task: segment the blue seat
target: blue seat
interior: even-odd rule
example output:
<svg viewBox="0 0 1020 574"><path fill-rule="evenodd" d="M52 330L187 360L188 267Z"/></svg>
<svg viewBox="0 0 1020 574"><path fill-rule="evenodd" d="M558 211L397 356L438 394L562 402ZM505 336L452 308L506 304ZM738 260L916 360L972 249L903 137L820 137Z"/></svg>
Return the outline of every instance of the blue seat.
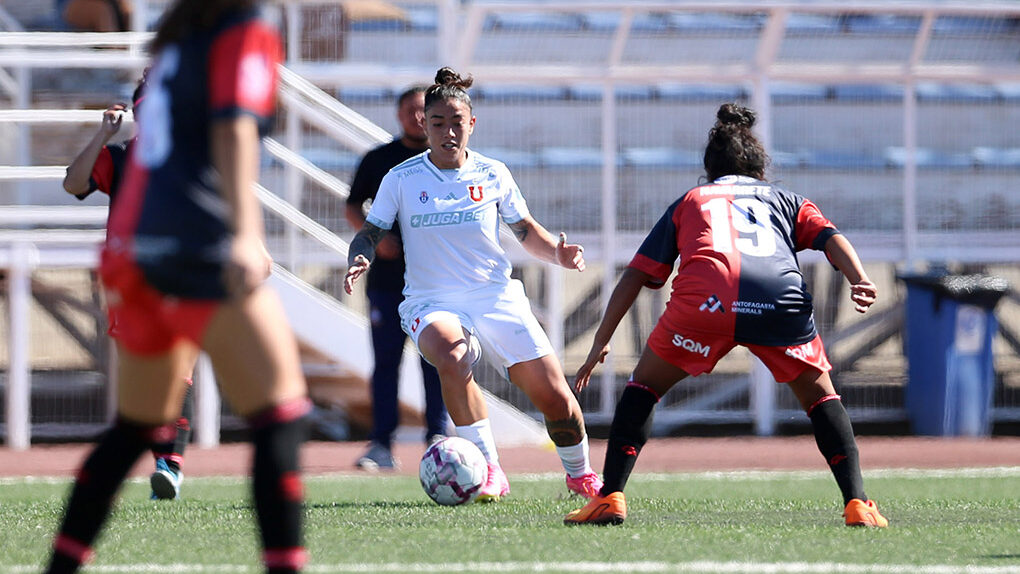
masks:
<svg viewBox="0 0 1020 574"><path fill-rule="evenodd" d="M1015 101L1020 99L1020 83L1001 83L994 86L994 87L1000 98L1007 101Z"/></svg>
<svg viewBox="0 0 1020 574"><path fill-rule="evenodd" d="M763 27L766 17L757 15L742 15L719 13L706 13L674 12L667 15L666 20L670 29L688 32L754 32L759 30Z"/></svg>
<svg viewBox="0 0 1020 574"><path fill-rule="evenodd" d="M663 147L635 147L622 150L622 162L624 166L628 166L645 168L652 167L687 168L700 168L703 164L703 153L698 151Z"/></svg>
<svg viewBox="0 0 1020 574"><path fill-rule="evenodd" d="M472 90L472 96L480 99L495 100L536 101L565 99L568 93L566 88L557 86L505 85L485 85L478 86Z"/></svg>
<svg viewBox="0 0 1020 574"><path fill-rule="evenodd" d="M540 161L543 166L550 167L596 167L602 165L602 151L598 148L554 147L543 148L540 153Z"/></svg>
<svg viewBox="0 0 1020 574"><path fill-rule="evenodd" d="M999 17L958 16L944 15L937 18L933 24L933 33L939 36L958 35L977 35L984 36L990 34L999 34L1008 33L1016 29L1016 24L1008 18Z"/></svg>
<svg viewBox="0 0 1020 574"><path fill-rule="evenodd" d="M884 156L863 154L858 152L839 150L804 150L799 152L803 167L818 169L876 169L886 167L888 163Z"/></svg>
<svg viewBox="0 0 1020 574"><path fill-rule="evenodd" d="M582 18L576 13L526 12L496 13L486 24L488 29L499 30L560 32L581 31L583 22Z"/></svg>
<svg viewBox="0 0 1020 574"><path fill-rule="evenodd" d="M847 31L852 34L890 34L894 35L907 34L916 34L920 28L921 18L913 16L904 16L888 14L854 14L846 17L845 22Z"/></svg>
<svg viewBox="0 0 1020 574"><path fill-rule="evenodd" d="M829 87L817 84L805 84L785 82L773 82L769 87L773 101L776 102L793 102L824 100L828 98L829 94Z"/></svg>
<svg viewBox="0 0 1020 574"><path fill-rule="evenodd" d="M408 19L408 24L411 30L431 32L438 30L438 12L432 7L406 6L403 9Z"/></svg>
<svg viewBox="0 0 1020 574"><path fill-rule="evenodd" d="M976 147L971 152L975 165L983 167L1020 169L1020 147L1008 148Z"/></svg>
<svg viewBox="0 0 1020 574"><path fill-rule="evenodd" d="M854 85L837 85L832 87L831 93L838 100L863 101L883 101L902 100L904 92L903 86L888 84L856 84Z"/></svg>
<svg viewBox="0 0 1020 574"><path fill-rule="evenodd" d="M804 33L816 34L821 33L838 33L842 28L842 22L839 16L833 16L817 14L797 13L792 13L787 16L786 25L786 32L795 34Z"/></svg>
<svg viewBox="0 0 1020 574"><path fill-rule="evenodd" d="M960 102L985 102L996 101L999 97L999 90L994 86L982 84L941 84L925 82L917 84L916 91L918 101L925 102L941 101Z"/></svg>
<svg viewBox="0 0 1020 574"><path fill-rule="evenodd" d="M343 102L372 103L390 102L395 103L396 96L390 88L378 86L346 86L337 89L337 99Z"/></svg>
<svg viewBox="0 0 1020 574"><path fill-rule="evenodd" d="M535 153L515 148L491 147L483 147L477 149L478 153L490 158L503 162L512 171L519 168L531 168L539 166L539 158Z"/></svg>
<svg viewBox="0 0 1020 574"><path fill-rule="evenodd" d="M748 94L743 86L734 85L677 83L669 82L658 84L655 88L656 95L662 99L700 101L737 101L746 99Z"/></svg>
<svg viewBox="0 0 1020 574"><path fill-rule="evenodd" d="M567 91L567 96L571 99L585 101L601 101L604 89L601 85L581 85L571 86ZM630 100L641 100L653 98L653 90L650 86L632 85L622 85L615 88L615 95L617 99Z"/></svg>
<svg viewBox="0 0 1020 574"><path fill-rule="evenodd" d="M917 148L915 157L916 165L923 168L968 168L974 166L974 158L971 153L948 152L926 148ZM902 167L906 164L907 154L905 147L892 146L885 149L883 155L886 165L892 167Z"/></svg>

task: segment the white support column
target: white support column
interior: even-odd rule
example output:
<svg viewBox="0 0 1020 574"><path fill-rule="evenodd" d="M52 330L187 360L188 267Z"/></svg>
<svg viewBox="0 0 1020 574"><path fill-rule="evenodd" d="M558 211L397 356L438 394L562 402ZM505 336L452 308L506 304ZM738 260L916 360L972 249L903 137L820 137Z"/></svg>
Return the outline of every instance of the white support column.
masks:
<svg viewBox="0 0 1020 574"><path fill-rule="evenodd" d="M565 318L564 309L565 305L564 296L564 277L566 270L558 266L546 266L546 274L545 272L547 299L547 334L558 357L562 364L565 348L564 322Z"/></svg>
<svg viewBox="0 0 1020 574"><path fill-rule="evenodd" d="M208 356L202 353L198 359L193 377L193 389L195 401L195 439L198 446L202 448L213 448L219 445L221 401L212 364Z"/></svg>
<svg viewBox="0 0 1020 574"><path fill-rule="evenodd" d="M601 282L601 295L600 300L601 310L606 308L616 281L617 216L616 215L617 191L616 150L617 142L616 109L616 96L614 82L607 80L603 87L601 123L602 129L601 145L602 149L601 229L602 249L604 265ZM615 383L615 356L611 352L606 358L601 371L601 414L610 417L615 409L616 394Z"/></svg>
<svg viewBox="0 0 1020 574"><path fill-rule="evenodd" d="M753 357L750 375L750 387L749 391L750 405L755 427L755 435L760 436L771 436L775 433L776 389L777 383L769 370L757 357Z"/></svg>
<svg viewBox="0 0 1020 574"><path fill-rule="evenodd" d="M917 159L916 152L917 142L916 119L916 98L915 83L909 78L904 87L904 101L903 130L905 155L903 181L903 224L904 258L908 269L915 269L919 264L917 257L917 183Z"/></svg>
<svg viewBox="0 0 1020 574"><path fill-rule="evenodd" d="M5 400L6 404L6 420L7 446L13 450L28 450L31 440L30 387L31 383L30 336L31 276L38 255L33 244L15 243L12 247L8 280L9 300L9 368Z"/></svg>
<svg viewBox="0 0 1020 574"><path fill-rule="evenodd" d="M285 176L286 186L284 192L284 197L288 203L300 209L303 192L303 180L302 175L294 165L288 162L285 168ZM299 275L300 271L297 266L301 235L300 231L295 225L287 225L285 229L285 259L286 267L292 272ZM294 107L289 107L287 111L285 141L287 147L295 153L300 153L302 136L301 129L301 119Z"/></svg>
<svg viewBox="0 0 1020 574"><path fill-rule="evenodd" d="M26 67L19 67L14 70L14 76L17 87L17 92L14 103L16 109L31 109L32 78L31 69ZM32 151L31 140L32 128L30 123L25 122L18 125L17 130L16 150L18 165L27 166L32 164ZM17 183L17 204L22 205L32 204L31 182L24 181Z"/></svg>

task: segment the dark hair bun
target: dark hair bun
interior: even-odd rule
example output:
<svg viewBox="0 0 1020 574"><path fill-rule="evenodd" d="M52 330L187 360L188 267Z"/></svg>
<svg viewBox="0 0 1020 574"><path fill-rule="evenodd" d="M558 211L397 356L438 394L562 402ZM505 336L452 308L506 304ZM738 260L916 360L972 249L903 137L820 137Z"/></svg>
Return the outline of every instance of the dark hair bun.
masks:
<svg viewBox="0 0 1020 574"><path fill-rule="evenodd" d="M756 115L751 109L732 103L722 104L717 113L717 117L719 125L732 125L750 128L754 126L756 119Z"/></svg>
<svg viewBox="0 0 1020 574"><path fill-rule="evenodd" d="M473 84L473 77L470 76L466 79L462 78L456 71L449 67L443 67L437 71L435 78L435 84L442 86L448 86L457 87L465 90Z"/></svg>

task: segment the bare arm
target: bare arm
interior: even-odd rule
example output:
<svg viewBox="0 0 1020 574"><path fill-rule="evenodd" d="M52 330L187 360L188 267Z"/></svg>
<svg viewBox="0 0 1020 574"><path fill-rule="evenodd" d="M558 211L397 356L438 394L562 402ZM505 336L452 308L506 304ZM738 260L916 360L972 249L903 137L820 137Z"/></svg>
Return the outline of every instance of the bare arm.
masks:
<svg viewBox="0 0 1020 574"><path fill-rule="evenodd" d="M583 246L575 244L566 244L566 234L561 232L558 243L544 227L531 217L529 216L509 226L525 250L540 260L562 266L568 269L584 270Z"/></svg>
<svg viewBox="0 0 1020 574"><path fill-rule="evenodd" d="M264 231L261 207L254 192L259 160L259 140L256 120L249 115L215 122L210 129L212 160L220 179L220 190L230 209L230 225L234 236L232 241L230 260L225 271L225 282L232 295L239 296L249 293L264 281L269 267L263 241Z"/></svg>
<svg viewBox="0 0 1020 574"><path fill-rule="evenodd" d="M348 254L348 269L344 281L345 291L350 295L353 291L353 285L369 268L376 251L376 247L385 235L387 231L366 221L350 243Z"/></svg>
<svg viewBox="0 0 1020 574"><path fill-rule="evenodd" d="M850 242L840 233L827 239L825 246L825 252L829 259L844 275L849 281L851 288L851 299L855 304L855 309L859 312L864 314L877 298L877 288L870 280L861 263L855 250Z"/></svg>
<svg viewBox="0 0 1020 574"><path fill-rule="evenodd" d="M79 153L68 167L63 182L63 189L73 195L78 195L88 192L90 187L90 180L93 168L103 148L119 130L122 124L125 107L119 103L109 107L103 114L102 122L99 129L87 145Z"/></svg>
<svg viewBox="0 0 1020 574"><path fill-rule="evenodd" d="M602 363L610 350L610 341L620 323L635 301L642 288L651 278L648 274L633 268L628 267L623 272L609 300L606 311L595 334L589 354L575 376L574 386L576 391L581 391L588 385L592 372L597 363Z"/></svg>

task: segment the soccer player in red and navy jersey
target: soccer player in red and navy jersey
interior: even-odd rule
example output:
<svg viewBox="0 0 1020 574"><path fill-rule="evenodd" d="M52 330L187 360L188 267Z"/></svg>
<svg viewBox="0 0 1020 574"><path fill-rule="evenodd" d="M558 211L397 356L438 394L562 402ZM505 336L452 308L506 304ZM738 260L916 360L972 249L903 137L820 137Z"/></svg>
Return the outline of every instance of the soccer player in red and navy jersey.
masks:
<svg viewBox="0 0 1020 574"><path fill-rule="evenodd" d="M768 367L777 381L788 384L811 420L818 447L828 463L843 496L846 525L887 526L887 522L864 493L857 448L850 421L828 374L831 368L813 321L813 307L795 253L805 249L821 250L850 282L850 296L858 312L864 313L876 300L877 290L865 272L851 244L811 201L763 180L768 157L751 130L756 117L750 109L727 103L718 110L716 123L710 132L704 160L708 182L683 194L666 211L644 241L616 286L587 358L574 378L577 391L587 387L593 368L608 355L611 336L643 287L660 288L666 283L676 261L680 261L666 310L658 321L615 409L604 466L604 485L598 498L564 518L567 524L621 524L626 517L625 484L649 435L654 404L679 380L711 371L717 362L737 345L745 346Z"/></svg>
<svg viewBox="0 0 1020 574"><path fill-rule="evenodd" d="M118 317L118 414L115 422L86 460L76 479L46 572L53 574L77 571L87 559L122 481L143 451L170 437L186 386L174 371L180 357L200 347L211 357L220 387L235 412L248 419L254 444L253 495L267 573L298 573L307 561L302 539L303 490L298 452L305 435L310 407L296 342L277 296L264 282L269 272L260 204L253 192L259 165L260 132L269 127L275 107L277 69L282 53L278 32L260 16L257 0L177 0L164 16L151 47L154 62L148 74L137 137L110 221L100 267L107 301Z"/></svg>
<svg viewBox="0 0 1020 574"><path fill-rule="evenodd" d="M63 183L64 189L82 201L97 190L109 196L111 212L115 203L134 138L111 144L110 139L118 133L121 127L126 109L123 104L114 104L105 111L99 130L69 165ZM199 351L195 348L193 353L182 356L179 371L188 384L179 417L175 423L176 431L173 439L153 446L152 451L155 458L156 469L150 477L151 499L179 499L183 475L181 468L184 453L191 436L191 421L193 417L194 403L192 388L192 375ZM132 96L132 112L139 114L146 80L142 77ZM118 319L112 308L108 308L108 331L111 337L117 338Z"/></svg>

